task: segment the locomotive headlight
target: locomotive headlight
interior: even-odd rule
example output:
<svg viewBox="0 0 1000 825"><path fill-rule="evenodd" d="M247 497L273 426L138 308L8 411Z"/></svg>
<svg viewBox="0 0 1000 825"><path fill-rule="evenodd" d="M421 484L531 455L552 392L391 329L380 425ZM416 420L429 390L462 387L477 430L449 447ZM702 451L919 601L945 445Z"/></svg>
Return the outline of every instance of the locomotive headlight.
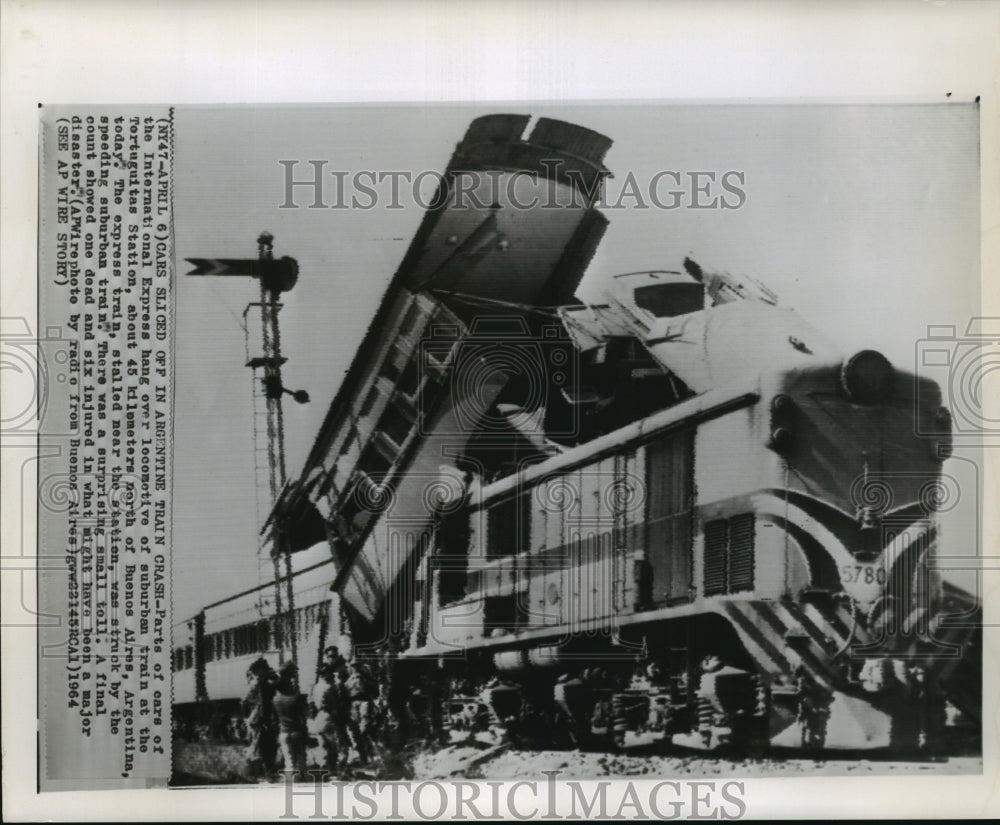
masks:
<svg viewBox="0 0 1000 825"><path fill-rule="evenodd" d="M895 370L885 356L874 350L862 350L845 361L840 369L839 382L841 391L851 401L858 404L874 404L886 400L892 395L895 381Z"/></svg>
<svg viewBox="0 0 1000 825"><path fill-rule="evenodd" d="M788 395L780 394L774 397L771 402L770 435L769 446L776 451L783 454L789 452L794 444L794 430L795 404Z"/></svg>

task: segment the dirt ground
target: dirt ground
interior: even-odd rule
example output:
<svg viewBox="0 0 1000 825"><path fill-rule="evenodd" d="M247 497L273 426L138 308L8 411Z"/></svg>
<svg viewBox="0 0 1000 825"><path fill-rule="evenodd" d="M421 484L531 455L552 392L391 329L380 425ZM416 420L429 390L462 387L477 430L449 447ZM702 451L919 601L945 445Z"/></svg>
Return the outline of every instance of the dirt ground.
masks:
<svg viewBox="0 0 1000 825"><path fill-rule="evenodd" d="M417 755L412 766L415 777L422 779L470 778L475 779L503 779L538 778L545 771L559 771L558 779L591 779L601 777L671 777L690 778L708 776L790 776L806 774L839 775L975 774L982 771L982 759L970 756L956 756L916 761L903 761L851 754L838 757L833 754L816 759L796 757L730 760L693 755L627 754L569 751L529 751L500 748L480 748L465 746L451 746L436 752Z"/></svg>

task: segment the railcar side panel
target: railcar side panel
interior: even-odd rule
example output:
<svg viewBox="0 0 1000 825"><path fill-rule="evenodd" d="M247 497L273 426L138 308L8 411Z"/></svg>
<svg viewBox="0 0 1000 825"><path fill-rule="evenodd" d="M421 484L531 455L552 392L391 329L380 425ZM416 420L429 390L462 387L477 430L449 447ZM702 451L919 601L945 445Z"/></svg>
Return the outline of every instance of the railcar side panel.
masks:
<svg viewBox="0 0 1000 825"><path fill-rule="evenodd" d="M688 429L665 436L646 445L646 552L651 570L651 604L656 605L667 605L689 600L693 596L694 578L692 547L694 504L694 431Z"/></svg>

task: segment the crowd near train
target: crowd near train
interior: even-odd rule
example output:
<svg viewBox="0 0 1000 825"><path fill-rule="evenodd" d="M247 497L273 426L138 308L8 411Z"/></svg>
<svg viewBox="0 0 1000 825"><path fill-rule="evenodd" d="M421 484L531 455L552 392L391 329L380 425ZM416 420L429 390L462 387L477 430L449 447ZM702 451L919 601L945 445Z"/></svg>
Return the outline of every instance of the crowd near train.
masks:
<svg viewBox="0 0 1000 825"><path fill-rule="evenodd" d="M959 722L977 730L981 713L981 642L977 601L935 569L942 467L951 452L951 420L936 383L897 368L875 350L842 353L759 282L680 260L674 269L625 273L610 281L604 302L580 305L573 296L607 224L596 204L610 140L582 127L542 118L526 137L527 117L495 114L471 124L331 406L304 468L279 496L266 528L271 553L289 560L284 577L208 607L175 632L174 717L177 730L258 742L262 717L273 718L274 695L298 697L303 741L311 739L328 766L398 752L413 743L489 737L527 747L619 748L657 741L684 749L760 752L774 748L881 749L912 755L942 748ZM483 171L481 208L450 202L455 179ZM524 186L567 205L557 211L528 207Z"/></svg>

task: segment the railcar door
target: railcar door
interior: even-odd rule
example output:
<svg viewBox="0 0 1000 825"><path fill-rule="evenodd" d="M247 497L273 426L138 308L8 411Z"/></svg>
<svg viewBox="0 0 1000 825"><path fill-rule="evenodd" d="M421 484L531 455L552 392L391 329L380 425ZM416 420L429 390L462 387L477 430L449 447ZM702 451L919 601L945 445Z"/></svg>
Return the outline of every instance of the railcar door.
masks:
<svg viewBox="0 0 1000 825"><path fill-rule="evenodd" d="M650 443L646 449L646 554L652 579L650 595L654 606L688 601L693 584L692 561L693 484L694 430L687 430L668 435Z"/></svg>

